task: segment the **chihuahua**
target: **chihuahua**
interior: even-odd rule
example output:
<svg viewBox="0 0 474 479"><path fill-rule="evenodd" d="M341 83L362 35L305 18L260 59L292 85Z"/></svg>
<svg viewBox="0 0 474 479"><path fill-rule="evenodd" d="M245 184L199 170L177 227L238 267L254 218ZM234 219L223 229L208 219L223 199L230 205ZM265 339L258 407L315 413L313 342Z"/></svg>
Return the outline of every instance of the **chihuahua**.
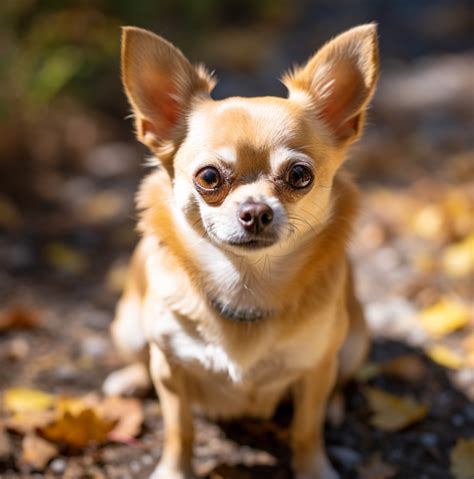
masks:
<svg viewBox="0 0 474 479"><path fill-rule="evenodd" d="M122 53L122 81L134 114L137 138L152 151L154 169L142 183L138 196L141 239L132 259L127 283L112 326L113 339L130 366L111 374L104 384L106 394L129 393L148 385L148 368L160 400L164 423L164 446L161 460L151 477L155 479L188 479L192 477L193 407L212 417L228 419L245 416L270 418L280 400L290 391L295 405L290 434L293 472L298 479L333 479L338 477L326 456L322 435L326 408L331 392L354 372L364 360L370 343L361 307L355 296L346 247L358 205L358 191L340 168L350 144L362 134L366 109L375 89L378 73L377 27L371 23L350 29L324 45L307 63L282 77L289 93L287 98L271 97L212 99L210 94L216 82L203 66L192 66L179 49L153 33L134 27L123 28Z"/></svg>

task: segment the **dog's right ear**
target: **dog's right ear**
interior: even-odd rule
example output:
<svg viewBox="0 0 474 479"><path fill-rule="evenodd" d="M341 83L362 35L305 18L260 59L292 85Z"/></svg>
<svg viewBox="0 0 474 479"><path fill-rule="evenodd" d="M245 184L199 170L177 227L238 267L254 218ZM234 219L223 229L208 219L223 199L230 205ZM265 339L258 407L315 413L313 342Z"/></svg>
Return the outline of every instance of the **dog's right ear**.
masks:
<svg viewBox="0 0 474 479"><path fill-rule="evenodd" d="M201 66L194 68L185 57L180 50L159 36L145 30L133 27L123 27L122 32L122 50L121 57L122 79L126 93L134 113L137 136L142 143L155 150L167 141L176 139L183 131L186 115L194 99L204 96L208 97L215 84L214 78Z"/></svg>

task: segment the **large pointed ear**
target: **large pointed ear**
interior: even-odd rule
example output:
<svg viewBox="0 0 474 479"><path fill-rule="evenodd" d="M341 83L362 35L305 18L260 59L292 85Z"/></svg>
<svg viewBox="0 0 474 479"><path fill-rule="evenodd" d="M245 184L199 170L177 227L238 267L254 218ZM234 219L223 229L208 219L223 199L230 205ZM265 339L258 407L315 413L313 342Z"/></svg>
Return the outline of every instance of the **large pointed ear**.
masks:
<svg viewBox="0 0 474 479"><path fill-rule="evenodd" d="M373 95L378 75L378 52L376 28L376 24L368 24L353 28L338 36L322 47L308 62L305 66L298 68L284 76L283 82L289 90L289 98L303 103L326 124L338 144L352 141L358 137L363 127L366 107Z"/></svg>
<svg viewBox="0 0 474 479"><path fill-rule="evenodd" d="M121 56L122 78L125 90L134 114L138 139L152 149L159 147L168 140L172 140L184 126L185 118L193 100L199 96L208 96L215 84L213 79L202 66L194 68L185 57L180 50L159 36L145 30L133 27L123 27L122 32L122 52Z"/></svg>

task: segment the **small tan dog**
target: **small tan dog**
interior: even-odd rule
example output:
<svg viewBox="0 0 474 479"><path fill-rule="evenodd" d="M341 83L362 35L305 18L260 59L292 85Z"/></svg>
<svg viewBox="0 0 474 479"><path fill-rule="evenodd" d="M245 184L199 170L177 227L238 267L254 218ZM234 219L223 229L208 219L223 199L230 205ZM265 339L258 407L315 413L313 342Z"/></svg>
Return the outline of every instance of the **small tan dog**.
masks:
<svg viewBox="0 0 474 479"><path fill-rule="evenodd" d="M151 376L161 400L165 428L164 451L153 479L186 479L192 477L193 405L212 417L231 418L248 415L268 418L288 390L294 395L294 417L290 433L295 477L299 479L333 479L337 477L326 456L323 441L323 425L328 398L336 383L350 376L365 358L369 343L362 312L354 293L346 246L357 207L357 189L339 170L349 145L361 135L366 108L374 92L378 71L376 26L372 23L349 30L326 44L306 65L287 74L283 80L289 91L289 97L230 98L217 102L209 96L215 82L202 66L194 68L178 49L160 37L141 29L128 27L123 30L122 77L133 110L138 138L155 154L157 168L143 181L138 197L142 238L132 260L129 278L112 327L114 341L131 366L110 375L103 387L108 394L132 392L147 383L146 363L150 361Z"/></svg>

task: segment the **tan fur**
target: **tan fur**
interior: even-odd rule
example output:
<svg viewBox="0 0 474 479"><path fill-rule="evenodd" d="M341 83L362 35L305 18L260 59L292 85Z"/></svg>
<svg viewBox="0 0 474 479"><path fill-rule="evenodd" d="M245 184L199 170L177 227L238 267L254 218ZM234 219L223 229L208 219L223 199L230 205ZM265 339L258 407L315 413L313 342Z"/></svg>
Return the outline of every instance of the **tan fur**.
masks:
<svg viewBox="0 0 474 479"><path fill-rule="evenodd" d="M180 479L192 477L192 409L194 405L213 417L270 416L286 391L293 391L295 412L291 433L294 470L298 479L333 479L337 476L325 456L322 431L327 400L337 380L346 380L364 359L369 344L362 310L355 296L351 271L346 255L346 245L357 209L358 195L353 183L339 170L349 143L360 135L365 108L374 91L377 74L376 36L374 24L352 29L329 43L303 68L285 77L290 99L268 97L213 100L207 95L213 85L211 78L191 66L180 52L163 39L138 29L125 29L122 62L123 81L136 117L138 138L151 148L162 166L145 179L138 194L142 239L131 263L130 276L112 328L115 341L126 359L136 365L147 357L147 343L151 346L150 371L162 404L165 426L164 454L153 476L157 479ZM270 204L274 212L271 244L264 248L244 251L230 240L246 237L234 220L241 204L250 200ZM195 175L210 164L226 179L215 195L200 194L192 182ZM307 191L288 188L285 173L296 160L312 169L315 181ZM216 299L232 310L258 311L264 318L248 324L230 319L213 306ZM105 391L130 390L130 371L106 380Z"/></svg>

